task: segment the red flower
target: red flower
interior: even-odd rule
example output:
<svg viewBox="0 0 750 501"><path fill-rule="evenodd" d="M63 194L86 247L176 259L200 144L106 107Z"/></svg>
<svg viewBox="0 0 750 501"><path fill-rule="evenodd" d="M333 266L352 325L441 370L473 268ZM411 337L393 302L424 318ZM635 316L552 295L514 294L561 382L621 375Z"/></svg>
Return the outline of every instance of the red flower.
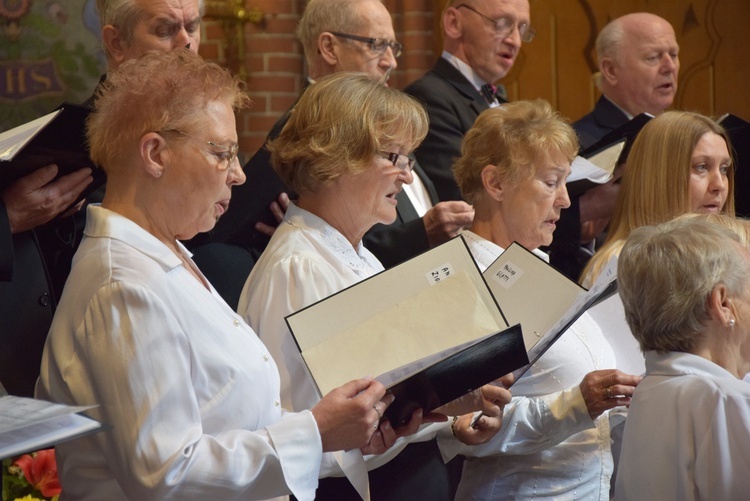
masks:
<svg viewBox="0 0 750 501"><path fill-rule="evenodd" d="M26 479L33 487L41 492L46 497L50 498L61 493L61 488L58 477L54 449L49 449L36 452L32 455L26 454L21 457L13 463L21 468Z"/></svg>

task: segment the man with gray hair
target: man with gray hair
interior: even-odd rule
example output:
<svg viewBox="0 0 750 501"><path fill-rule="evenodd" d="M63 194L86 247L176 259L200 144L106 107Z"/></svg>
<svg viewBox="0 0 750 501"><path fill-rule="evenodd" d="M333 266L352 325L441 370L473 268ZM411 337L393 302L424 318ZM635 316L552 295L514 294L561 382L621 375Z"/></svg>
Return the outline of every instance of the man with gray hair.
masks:
<svg viewBox="0 0 750 501"><path fill-rule="evenodd" d="M599 68L598 81L602 94L593 111L573 124L581 143L581 150L586 149L642 112L656 116L671 106L676 93L679 65L679 50L674 31L669 22L653 14L640 12L624 15L608 23L597 37L596 46ZM550 251L550 263L571 279L577 280L594 251L594 240L606 225L613 212L619 186L614 180L571 198L571 207L563 212Z"/></svg>
<svg viewBox="0 0 750 501"><path fill-rule="evenodd" d="M593 111L573 124L578 134L583 150L593 144L609 132L619 127L632 118L642 113L658 115L672 105L677 89L679 65L679 47L676 41L674 29L669 22L653 14L641 12L628 14L613 20L604 27L597 38L596 45L599 68L599 83L602 94Z"/></svg>
<svg viewBox="0 0 750 501"><path fill-rule="evenodd" d="M402 45L396 41L391 17L381 0L309 0L298 24L297 35L303 46L308 74L302 93L319 78L342 71L362 72L385 84L392 70L396 68ZM473 217L473 209L464 202L439 203L434 187L420 166L413 166L414 182L397 195L397 221L391 225L376 225L364 238L364 244L387 267L397 264L457 235L460 229L469 225ZM244 167L248 182L234 190L232 207L209 234L200 235L190 243L200 261L210 244L212 254L222 253L239 254L245 248L256 260L265 248L286 207L288 190L271 166L270 155L264 144ZM244 280L228 280L217 285L227 291L227 300L231 304L238 299ZM278 120L269 133L266 142L278 136L289 117L291 108ZM234 245L219 250L219 244ZM238 286L227 284L236 281Z"/></svg>
<svg viewBox="0 0 750 501"><path fill-rule="evenodd" d="M11 394L32 396L35 382L38 376L43 345L52 320L57 300L70 269L71 260L82 234L84 214L78 213L71 217L62 217L71 204L77 200L93 179L91 169L85 168L55 179L58 167L48 164L8 186L0 195L0 316L4 324L0 331L0 379ZM185 46L197 52L200 41L200 25L204 0L96 0L102 28L102 38L109 69L115 69L125 60L138 57L147 50L168 50ZM84 104L93 105L93 97Z"/></svg>
<svg viewBox="0 0 750 501"><path fill-rule="evenodd" d="M461 141L480 113L488 108L497 106L506 101L506 95L495 84L510 72L520 52L522 43L532 42L535 32L531 25L529 0L450 0L442 13L443 52L430 71L404 90L424 103L430 117L430 129L427 136L415 153L417 158L436 187L440 200L462 200L451 169L454 160L460 156Z"/></svg>

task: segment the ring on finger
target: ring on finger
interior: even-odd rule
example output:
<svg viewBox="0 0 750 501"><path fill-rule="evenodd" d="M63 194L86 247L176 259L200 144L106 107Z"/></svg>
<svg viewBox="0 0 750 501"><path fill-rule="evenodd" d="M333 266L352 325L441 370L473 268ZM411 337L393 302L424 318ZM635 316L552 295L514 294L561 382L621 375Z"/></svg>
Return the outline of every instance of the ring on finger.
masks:
<svg viewBox="0 0 750 501"><path fill-rule="evenodd" d="M612 397L611 387L607 387L605 391L606 395L608 399L611 399Z"/></svg>
<svg viewBox="0 0 750 501"><path fill-rule="evenodd" d="M378 404L374 404L373 407L373 408L376 412L378 415L379 419L382 418L382 414Z"/></svg>

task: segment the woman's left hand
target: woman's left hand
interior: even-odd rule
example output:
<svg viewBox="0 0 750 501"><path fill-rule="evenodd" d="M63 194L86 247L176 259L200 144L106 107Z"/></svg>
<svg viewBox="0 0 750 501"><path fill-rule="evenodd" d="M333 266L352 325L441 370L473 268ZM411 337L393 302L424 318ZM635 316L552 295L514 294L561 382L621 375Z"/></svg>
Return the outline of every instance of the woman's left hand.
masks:
<svg viewBox="0 0 750 501"><path fill-rule="evenodd" d="M587 374L579 386L592 420L596 419L605 411L618 406L628 406L635 389L643 377L626 374L616 369L594 371Z"/></svg>
<svg viewBox="0 0 750 501"><path fill-rule="evenodd" d="M479 445L484 443L491 439L501 428L503 415L501 406L500 412L495 415L491 415L486 413L481 413L476 421L474 413L460 416L452 423L451 430L456 439L467 445Z"/></svg>
<svg viewBox="0 0 750 501"><path fill-rule="evenodd" d="M395 442L398 438L414 434L422 424L447 420L447 417L441 414L431 413L424 415L422 409L417 409L413 413L410 419L406 424L394 429L388 419L384 418L381 420L378 428L367 445L361 448L362 454L381 454L388 450Z"/></svg>

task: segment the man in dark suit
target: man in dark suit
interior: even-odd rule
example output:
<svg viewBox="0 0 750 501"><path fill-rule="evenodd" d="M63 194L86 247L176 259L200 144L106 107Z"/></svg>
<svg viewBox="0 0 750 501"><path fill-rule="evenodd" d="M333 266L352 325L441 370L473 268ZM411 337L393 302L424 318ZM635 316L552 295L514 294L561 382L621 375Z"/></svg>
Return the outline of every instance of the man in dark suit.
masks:
<svg viewBox="0 0 750 501"><path fill-rule="evenodd" d="M530 9L528 0L485 0L468 3L458 0L451 0L442 15L444 53L427 74L407 87L405 91L419 99L426 107L430 120L430 129L425 140L416 151L416 157L435 186L440 200L461 200L460 191L454 180L451 168L454 159L460 155L461 141L480 113L505 101L505 95L497 92L494 84L509 72L518 54L522 41L531 42L535 33L530 24Z"/></svg>
<svg viewBox="0 0 750 501"><path fill-rule="evenodd" d="M669 22L656 15L648 13L633 13L615 19L604 27L597 38L596 46L599 69L598 81L602 94L593 111L574 123L583 150L642 112L656 116L671 106L677 90L679 63L679 50L674 31Z"/></svg>
<svg viewBox="0 0 750 501"><path fill-rule="evenodd" d="M657 115L671 106L676 93L679 67L679 49L673 28L668 21L649 13L631 13L616 19L604 27L597 38L596 47L600 72L597 78L602 94L593 111L573 124L584 150L600 139L641 113ZM550 251L550 263L572 279L577 280L593 252L593 240L605 227L613 213L619 185L611 182L571 198L571 207L562 213Z"/></svg>
<svg viewBox="0 0 750 501"><path fill-rule="evenodd" d="M396 43L390 15L380 0L338 0L330 2L311 0L307 5L299 24L297 34L304 48L309 76L302 91L321 77L341 71L354 71L363 72L386 84L389 74L397 65L396 57L400 54L401 44ZM399 218L391 225L379 225L365 236L364 245L373 252L386 267L399 263L456 235L459 229L469 225L473 217L473 208L463 202L439 204L433 186L420 167L414 168L415 182L399 194L397 210ZM271 165L269 152L264 145L244 167L247 178L246 184L234 189L231 208L211 232L193 239L191 246L199 255L206 244L226 243L247 249L256 260L264 249L285 208L287 188L276 174ZM279 135L289 116L290 109L274 126L266 139L266 143Z"/></svg>
<svg viewBox="0 0 750 501"><path fill-rule="evenodd" d="M11 184L0 195L0 380L10 394L21 396L33 396L35 382L38 377L42 351L56 305L55 294L37 237L37 232L40 227L66 210L79 196L92 180L91 169L84 168L54 180L58 167L51 165L43 167Z"/></svg>
<svg viewBox="0 0 750 501"><path fill-rule="evenodd" d="M40 365L43 347L61 289L70 268L70 260L80 237L80 227L72 217L59 217L75 201L92 180L90 169L84 168L55 180L56 166L45 166L7 187L0 195L0 380L10 394L32 396ZM183 0L177 8L168 0L130 0L122 2L98 0L97 5L102 26L102 34L109 67L115 68L126 59L137 57L148 49L165 50L187 46L196 51L200 42L200 24L204 0ZM160 35L167 29L169 36ZM75 214L80 221L83 214ZM140 15L130 16L134 11Z"/></svg>

